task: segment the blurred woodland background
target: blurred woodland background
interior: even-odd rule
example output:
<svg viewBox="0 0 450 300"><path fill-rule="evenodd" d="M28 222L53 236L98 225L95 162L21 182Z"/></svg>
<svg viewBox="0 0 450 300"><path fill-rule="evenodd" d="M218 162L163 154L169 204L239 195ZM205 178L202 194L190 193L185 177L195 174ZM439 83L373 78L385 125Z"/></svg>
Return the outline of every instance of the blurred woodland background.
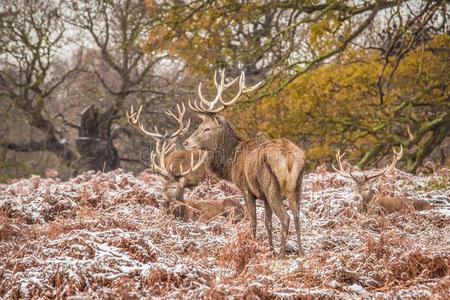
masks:
<svg viewBox="0 0 450 300"><path fill-rule="evenodd" d="M1 0L0 7L0 181L31 174L43 174L49 169L57 170L64 179L89 169L108 171L118 167L136 172L146 168L146 160L153 141L143 137L126 123L125 112L132 106L144 105L142 119L147 127L170 128L176 124L162 112L197 97L197 84L203 80L210 89L214 70L225 67L230 78L245 70L249 85L264 79L264 85L250 96L242 99L227 115L243 135L253 136L261 130L273 137L286 137L306 149L310 168L333 162L335 150L347 151L349 160L361 167L373 167L389 158L392 146L404 145L404 155L399 167L409 172L431 171L438 166L450 164L450 102L448 85L450 80L449 1L353 0L257 1L235 0L208 1L70 0ZM194 129L199 120L191 114Z"/></svg>

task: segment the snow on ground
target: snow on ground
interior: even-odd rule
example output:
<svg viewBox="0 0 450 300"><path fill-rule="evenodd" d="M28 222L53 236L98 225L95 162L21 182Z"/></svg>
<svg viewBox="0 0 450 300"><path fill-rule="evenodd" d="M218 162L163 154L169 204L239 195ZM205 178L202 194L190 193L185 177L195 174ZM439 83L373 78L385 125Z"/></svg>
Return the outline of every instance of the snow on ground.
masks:
<svg viewBox="0 0 450 300"><path fill-rule="evenodd" d="M54 179L35 176L0 185L0 299L48 299L58 297L126 299L154 298L219 299L239 298L264 299L297 299L309 297L323 299L346 298L401 298L448 299L450 295L450 190L448 169L430 176L415 176L398 171L385 177L378 186L381 193L419 198L430 202L434 208L428 211L415 213L407 212L388 215L362 215L356 211L356 204L351 193L351 182L333 173L322 171L305 175L301 213L304 256L295 255L296 245L292 223L288 242L289 257L281 261L268 249L264 224L262 203L258 205L258 231L256 240L251 239L247 220L235 225L221 218L207 224L199 222L183 222L166 213L159 203L158 195L162 182L157 176L144 172L137 177L119 170L105 174L89 172L65 182ZM205 182L188 193L187 197L214 199L232 198L242 201L242 197L234 186L222 181L213 186ZM279 246L280 230L278 220L274 217L275 247Z"/></svg>

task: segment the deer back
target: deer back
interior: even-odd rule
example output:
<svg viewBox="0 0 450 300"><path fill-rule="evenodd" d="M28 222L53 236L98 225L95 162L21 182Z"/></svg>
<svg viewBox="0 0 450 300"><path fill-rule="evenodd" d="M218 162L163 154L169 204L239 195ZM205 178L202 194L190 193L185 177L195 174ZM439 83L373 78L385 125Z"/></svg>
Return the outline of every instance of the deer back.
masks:
<svg viewBox="0 0 450 300"><path fill-rule="evenodd" d="M408 209L421 210L429 209L431 207L430 204L423 200L398 197L382 196L374 199L374 204L386 210L386 212L391 213L397 212Z"/></svg>
<svg viewBox="0 0 450 300"><path fill-rule="evenodd" d="M259 198L263 199L268 186L272 184L276 184L283 195L287 197L289 193L294 192L297 187L299 178L301 178L305 162L305 154L301 149L287 139L275 139L262 142L254 140L249 140L245 142L241 152L233 169L232 176L233 180L239 187L249 188L250 191Z"/></svg>
<svg viewBox="0 0 450 300"><path fill-rule="evenodd" d="M432 208L431 204L430 204L426 201L419 199L409 199L411 200L413 205L415 209L419 211L431 209Z"/></svg>
<svg viewBox="0 0 450 300"><path fill-rule="evenodd" d="M234 220L241 220L244 216L244 209L241 204L235 201L229 199L221 200L211 200L191 199L186 200L186 204L191 207L196 209L199 213L200 219L207 221L209 221L219 216L227 217L232 215Z"/></svg>

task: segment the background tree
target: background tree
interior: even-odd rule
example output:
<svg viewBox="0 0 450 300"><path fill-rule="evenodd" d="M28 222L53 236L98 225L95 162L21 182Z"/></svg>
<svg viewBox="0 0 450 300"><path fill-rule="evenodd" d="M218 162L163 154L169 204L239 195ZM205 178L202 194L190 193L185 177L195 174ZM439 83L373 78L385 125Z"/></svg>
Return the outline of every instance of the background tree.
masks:
<svg viewBox="0 0 450 300"><path fill-rule="evenodd" d="M388 153L391 146L402 144L408 149L404 159L408 171L415 171L425 159L444 142L449 133L448 112L448 73L439 68L448 56L448 5L446 1L306 1L275 1L271 2L223 0L203 2L192 1L162 6L148 0L148 6L164 17L159 29L149 32L149 42L171 40L169 47L171 53L195 64L188 64L190 72L204 76L214 68L227 67L236 72L237 68L244 69L253 77L266 79L266 83L256 96L230 114L241 128L251 135L260 130L268 130L273 137L287 135L306 147L315 164L331 160L336 149L341 146L353 151L353 157L361 167L375 164ZM345 98L345 105L339 106L330 99ZM436 64L424 66L431 58Z"/></svg>
<svg viewBox="0 0 450 300"><path fill-rule="evenodd" d="M197 1L111 0L47 1L5 0L0 5L0 113L2 117L0 124L0 155L2 174L18 176L55 167L68 176L74 168L80 170L109 170L119 166L136 172L146 167L139 154L153 142L147 141L129 128L124 117L125 110L134 105L144 104L143 120L147 127L157 126L169 128L175 125L162 112L180 102L195 98L198 81L210 78L214 69L226 67L230 78L245 69L249 83L264 80L264 84L252 98L244 99L227 114L242 132L251 136L263 129L273 137L286 136L307 149L312 166L332 161L335 149L346 150L361 167L374 166L388 154L390 147L402 144L406 150L403 160L399 165L410 171L416 171L428 159L441 163L449 163L448 62L449 47L448 26L449 9L446 1L385 0L361 1L254 1L232 0Z"/></svg>
<svg viewBox="0 0 450 300"><path fill-rule="evenodd" d="M70 67L62 72L56 65L57 55L66 39L65 32L65 25L61 18L59 2L15 0L1 1L0 10L2 15L1 24L1 36L2 42L0 56L1 63L0 70L0 96L2 100L2 117L17 126L24 122L40 132L27 139L22 133L20 137L4 135L5 140L1 141L0 145L7 149L21 152L50 151L60 158L68 165L76 159L74 151L69 147L58 129L53 125L48 108L50 102L56 101L53 97L57 88L77 72L77 61Z"/></svg>
<svg viewBox="0 0 450 300"><path fill-rule="evenodd" d="M85 64L85 69L93 74L107 93L104 98L104 113L99 113L98 117L108 115L111 119L108 123L107 130L103 136L106 141L100 148L105 148L107 144L115 154L110 157L116 164L111 164L112 168L117 167L119 159L131 162L140 162L135 155L135 159L125 156L119 157L119 153L129 153L137 147L129 147L127 142L115 142L117 149L113 146L113 140L117 138L126 139L123 133L129 133L127 125L123 118L125 110L129 109L129 103L147 104L145 114L155 113L160 114L167 105L164 101L173 94L178 73L161 72L162 64L170 65L171 58L156 44L148 44L145 52L143 48L147 33L154 26L156 15L149 14L144 1L134 0L121 1L95 0L69 1L67 21L79 29L86 37L85 46L97 51L95 57L90 64ZM76 143L81 153L88 157L82 160L87 162L86 170L93 167L89 162L99 161L93 154L101 152L97 145L84 137ZM167 122L166 118L157 117L158 123ZM98 122L90 122L91 126L97 126ZM87 132L96 132L93 128ZM96 133L92 138L99 138ZM164 103L158 107L154 104ZM116 125L115 131L110 127ZM92 99L94 103L99 99ZM133 130L132 134L137 134Z"/></svg>

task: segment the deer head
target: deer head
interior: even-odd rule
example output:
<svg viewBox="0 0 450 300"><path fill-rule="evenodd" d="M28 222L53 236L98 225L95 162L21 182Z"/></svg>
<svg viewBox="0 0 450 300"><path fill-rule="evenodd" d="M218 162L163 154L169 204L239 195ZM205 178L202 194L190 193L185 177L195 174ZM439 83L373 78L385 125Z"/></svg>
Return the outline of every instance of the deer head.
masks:
<svg viewBox="0 0 450 300"><path fill-rule="evenodd" d="M202 83L199 84L198 93L200 100L199 102L189 102L189 107L202 119L202 123L184 143L185 148L188 149L216 150L218 142L224 134L229 134L231 125L226 119L218 115L218 114L237 101L243 93L247 93L254 90L260 86L262 82L259 83L251 87L246 87L245 82L245 73L241 72L239 76L227 83L225 83L225 70L223 69L221 73L220 83L217 80L217 70L214 74L214 83L217 90L217 93L213 100L209 101L203 96L202 87ZM239 83L237 93L230 101L225 101L222 97L223 92L237 82Z"/></svg>
<svg viewBox="0 0 450 300"><path fill-rule="evenodd" d="M176 171L173 164L166 168L166 155L170 153L174 149L175 145L172 143L165 141L160 146L160 141L157 141L155 151L152 151L151 156L151 164L154 171L164 178L165 182L162 193L162 196L165 202L165 206L167 207L171 201L184 201L183 197L183 193L186 181L185 176L191 172L196 171L203 163L207 155L204 151L199 158L195 163L194 153L191 153L190 160L190 167L184 171L181 163Z"/></svg>
<svg viewBox="0 0 450 300"><path fill-rule="evenodd" d="M363 205L367 205L372 199L374 194L372 189L375 181L380 177L392 170L395 166L397 162L401 159L403 151L402 145L397 153L393 147L393 157L392 162L380 171L370 175L363 173L363 176L358 178L351 172L344 171L341 160L345 155L345 153L341 155L339 150L337 151L336 158L338 165L338 169L333 165L333 169L340 175L346 178L353 180L354 184L353 188L355 196L361 201Z"/></svg>

